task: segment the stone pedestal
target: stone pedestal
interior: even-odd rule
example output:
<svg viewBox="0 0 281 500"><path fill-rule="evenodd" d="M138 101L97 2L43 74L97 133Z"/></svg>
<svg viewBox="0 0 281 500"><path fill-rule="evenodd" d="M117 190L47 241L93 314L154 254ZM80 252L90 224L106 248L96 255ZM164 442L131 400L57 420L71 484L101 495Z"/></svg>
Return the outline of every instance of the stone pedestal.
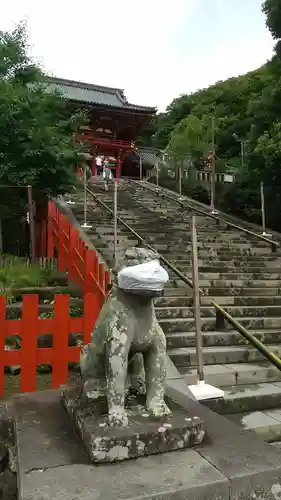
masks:
<svg viewBox="0 0 281 500"><path fill-rule="evenodd" d="M178 407L174 409L171 415L158 419L150 416L144 406L142 401L132 396L128 398L126 405L129 421L128 427L110 428L107 423L107 409L104 401L95 402L81 397L81 386L65 387L61 389L61 401L81 438L93 463L100 463L113 462L187 448L200 444L203 440L205 433L205 426L199 417L190 417L186 411Z"/></svg>

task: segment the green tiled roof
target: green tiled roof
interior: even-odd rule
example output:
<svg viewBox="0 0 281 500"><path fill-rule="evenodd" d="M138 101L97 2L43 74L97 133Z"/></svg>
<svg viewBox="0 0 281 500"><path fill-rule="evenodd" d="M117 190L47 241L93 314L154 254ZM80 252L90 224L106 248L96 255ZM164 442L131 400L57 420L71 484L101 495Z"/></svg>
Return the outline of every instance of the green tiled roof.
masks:
<svg viewBox="0 0 281 500"><path fill-rule="evenodd" d="M142 159L142 161L145 165L146 164L153 166L156 165L157 159L156 151L155 151L148 149L142 149L140 147L138 151Z"/></svg>
<svg viewBox="0 0 281 500"><path fill-rule="evenodd" d="M133 161L137 163L139 162L139 156L141 157L143 164L154 166L156 165L159 153L159 152L160 151L155 148L144 147L140 147L137 149L138 150L131 153L132 154L134 159Z"/></svg>
<svg viewBox="0 0 281 500"><path fill-rule="evenodd" d="M111 107L150 113L155 114L157 110L155 108L136 105L129 103L124 95L123 90L114 88L106 87L58 78L48 77L47 82L47 89L60 91L67 99L78 102Z"/></svg>

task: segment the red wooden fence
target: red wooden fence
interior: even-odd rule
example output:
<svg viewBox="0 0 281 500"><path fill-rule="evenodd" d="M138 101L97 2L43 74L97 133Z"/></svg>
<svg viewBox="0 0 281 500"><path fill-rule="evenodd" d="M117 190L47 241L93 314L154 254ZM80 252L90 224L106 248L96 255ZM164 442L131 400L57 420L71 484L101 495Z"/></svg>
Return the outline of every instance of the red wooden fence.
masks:
<svg viewBox="0 0 281 500"><path fill-rule="evenodd" d="M107 293L108 284L110 283L110 272L105 270L104 264L99 262L98 256L96 250L89 250L84 242L81 238L78 231L65 216L60 211L52 201L49 201L48 210L47 239L47 257L54 257L55 251L57 251L58 265L59 270L68 272L69 280L76 282L82 289L86 293L94 293L99 297L98 308L95 312L97 316Z"/></svg>
<svg viewBox="0 0 281 500"><path fill-rule="evenodd" d="M0 397L3 393L4 387L4 367L9 366L20 366L20 392L36 391L36 366L42 364L52 365L52 387L56 388L68 381L68 363L79 361L80 347L68 347L69 333L81 333L83 337L83 342L88 343L97 318L106 296L110 279L110 272L105 270L104 264L100 263L96 251L88 249L85 243L81 238L78 231L59 210L52 201L48 201L48 219L42 226L40 251L43 256L54 257L56 252L58 260L58 269L68 273L69 280L77 283L84 293L84 316L80 318L69 317L69 295L56 295L54 303L54 316L49 319L40 319L38 309L39 299L38 295L27 295L23 296L22 315L20 319L12 320L6 320L6 297L0 295ZM5 350L5 338L14 334L21 338L21 348L17 350ZM36 347L39 334L53 334L53 347L47 348Z"/></svg>
<svg viewBox="0 0 281 500"><path fill-rule="evenodd" d="M0 397L3 393L4 387L4 367L20 365L20 392L30 392L36 390L36 366L42 364L52 365L52 387L57 388L62 384L68 383L68 362L79 362L80 352L80 347L68 347L69 333L82 333L84 343L89 343L95 320L93 312L98 306L98 296L93 294L85 294L84 299L84 316L78 318L69 316L69 296L64 294L55 297L53 318L47 319L40 319L38 310L39 300L38 295L25 295L23 299L22 314L21 319L5 320L6 306L6 300L5 296L0 296L0 354L1 358L0 367ZM17 350L5 350L5 338L14 334L21 338L21 348ZM53 348L43 348L37 347L37 340L39 334L53 334Z"/></svg>

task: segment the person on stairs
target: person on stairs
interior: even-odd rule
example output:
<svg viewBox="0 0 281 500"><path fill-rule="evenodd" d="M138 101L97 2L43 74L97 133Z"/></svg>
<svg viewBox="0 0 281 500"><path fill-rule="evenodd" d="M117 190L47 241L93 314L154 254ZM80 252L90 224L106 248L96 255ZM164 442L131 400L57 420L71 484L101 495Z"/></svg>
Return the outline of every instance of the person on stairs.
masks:
<svg viewBox="0 0 281 500"><path fill-rule="evenodd" d="M103 174L104 186L106 193L108 190L108 182L113 178L111 170L108 165L109 165L108 159L106 158L105 158L103 166Z"/></svg>
<svg viewBox="0 0 281 500"><path fill-rule="evenodd" d="M100 154L98 155L97 156L95 160L96 161L97 175L100 175L102 173L103 163L103 158Z"/></svg>

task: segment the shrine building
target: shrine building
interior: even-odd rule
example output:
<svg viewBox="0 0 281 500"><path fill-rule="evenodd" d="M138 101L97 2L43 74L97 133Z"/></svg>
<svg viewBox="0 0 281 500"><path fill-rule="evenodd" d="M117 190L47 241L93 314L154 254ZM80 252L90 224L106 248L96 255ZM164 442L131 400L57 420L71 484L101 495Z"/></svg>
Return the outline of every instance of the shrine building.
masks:
<svg viewBox="0 0 281 500"><path fill-rule="evenodd" d="M89 117L89 125L82 128L76 138L80 141L86 141L90 144L91 156L91 166L93 175L96 175L97 171L95 158L99 155L103 155L109 158L111 169L115 177L140 177L140 157L148 158L145 150L138 151L135 145L135 140L149 124L156 114L157 109L153 107L142 106L129 103L121 89L106 87L53 77L47 77L47 88L51 90L58 90L69 102L72 109L80 109L87 110Z"/></svg>

